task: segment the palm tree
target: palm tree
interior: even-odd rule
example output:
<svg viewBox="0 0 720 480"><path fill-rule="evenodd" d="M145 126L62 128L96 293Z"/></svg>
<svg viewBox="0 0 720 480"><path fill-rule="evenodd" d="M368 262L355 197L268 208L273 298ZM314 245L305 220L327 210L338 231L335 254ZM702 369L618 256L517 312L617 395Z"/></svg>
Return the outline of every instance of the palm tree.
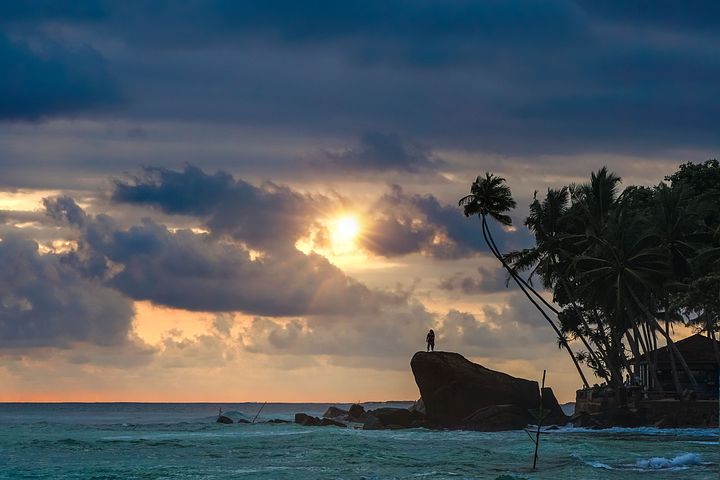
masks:
<svg viewBox="0 0 720 480"><path fill-rule="evenodd" d="M586 347L588 364L592 366L598 376L619 386L622 382L622 373L614 353L616 349L611 348L601 320L596 318L597 329L591 328L571 286L572 253L567 251L564 240L568 233L565 227L569 220L569 190L567 186L560 189L548 189L546 197L542 201L538 200L536 191L525 224L535 235L536 247L508 253L504 259L517 271L530 270L529 281L537 273L541 279L544 287L554 292L554 300L562 305L570 305L570 311L559 311L541 296L538 297L557 315L564 330L572 332ZM592 339L597 346L597 352L589 343L586 336Z"/></svg>
<svg viewBox="0 0 720 480"><path fill-rule="evenodd" d="M493 238L487 222L488 216L494 219L504 226L511 226L512 221L507 212L516 207L516 203L512 196L510 188L506 184L504 178L487 173L484 178L479 175L471 186L470 194L460 199L458 205L462 207L466 217L479 215L484 240L493 254L506 270L521 290L547 321L556 333L560 344L569 354L582 380L585 387L590 387L580 366L565 337L557 326L528 291L533 290L517 273L514 269L509 266L500 252Z"/></svg>

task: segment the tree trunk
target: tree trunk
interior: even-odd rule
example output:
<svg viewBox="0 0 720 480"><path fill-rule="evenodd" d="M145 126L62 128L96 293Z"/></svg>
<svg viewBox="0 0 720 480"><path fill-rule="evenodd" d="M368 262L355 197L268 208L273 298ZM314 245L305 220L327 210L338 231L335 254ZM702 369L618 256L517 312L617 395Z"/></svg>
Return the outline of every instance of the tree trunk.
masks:
<svg viewBox="0 0 720 480"><path fill-rule="evenodd" d="M668 353L670 358L671 366L671 372L673 380L678 396L682 395L682 389L679 378L677 368L676 362L674 357L669 351L669 345L668 348ZM667 309L666 307L665 319L666 327L666 331L669 331L669 321L667 318Z"/></svg>
<svg viewBox="0 0 720 480"><path fill-rule="evenodd" d="M485 241L493 254L498 259L526 296L542 315L551 326L557 335L562 345L567 351L572 360L574 365L578 372L585 388L589 388L589 384L574 354L561 332L543 309L532 297L524 287L522 283L518 278L517 274L510 268L500 254L493 240L488 227L485 215L482 215L482 230Z"/></svg>
<svg viewBox="0 0 720 480"><path fill-rule="evenodd" d="M684 358L679 351L667 331L665 331L645 305L640 302L638 298L632 290L628 289L630 292L634 300L642 310L649 322L654 323L655 327L665 338L670 352L676 356L689 379L695 392L699 390L699 386Z"/></svg>

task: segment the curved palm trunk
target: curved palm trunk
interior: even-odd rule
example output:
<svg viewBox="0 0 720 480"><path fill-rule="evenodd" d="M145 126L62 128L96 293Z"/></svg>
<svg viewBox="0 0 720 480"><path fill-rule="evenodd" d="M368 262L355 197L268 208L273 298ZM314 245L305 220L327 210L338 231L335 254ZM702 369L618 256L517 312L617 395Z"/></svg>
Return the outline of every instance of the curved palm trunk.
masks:
<svg viewBox="0 0 720 480"><path fill-rule="evenodd" d="M680 395L682 394L682 390L678 374L677 367L675 359L673 355L669 355L671 364L671 373L676 391L677 394ZM666 331L669 331L669 321L667 318L667 306L665 312L665 327Z"/></svg>
<svg viewBox="0 0 720 480"><path fill-rule="evenodd" d="M610 378L604 377L608 383L613 383L617 386L622 386L622 373L617 371L615 367L614 362L610 357L609 352L610 348L604 334L604 330L598 329L598 333L604 346L595 342L600 355L604 358L605 367L609 370ZM573 294L564 278L559 277L559 280L570 300L574 310L581 320L584 328L590 333L591 329L585 317L582 313ZM579 334L579 337L588 350L593 359L598 362L596 354L585 339L583 335ZM553 266L556 266L555 262L551 259Z"/></svg>
<svg viewBox="0 0 720 480"><path fill-rule="evenodd" d="M539 300L557 316L560 312L551 304L524 279L518 275L513 270L510 274L514 278L516 282L520 281L524 287L534 294ZM599 365L600 363L594 350L581 332L577 332L578 337L587 349L595 362ZM583 326L589 331L591 330L587 322L574 301L573 302L573 306L583 323ZM493 244L491 249L495 248L493 254L499 259L500 253L491 236L490 238ZM609 382L610 381L605 375L603 378ZM574 298L569 293L570 298ZM622 384L622 378L619 383Z"/></svg>
<svg viewBox="0 0 720 480"><path fill-rule="evenodd" d="M651 360L650 349L647 343L643 339L642 334L638 325L634 320L631 320L632 328L635 334L636 340L644 352L645 357L648 365L648 370L652 378L655 390L659 392L663 392L662 386L657 375L657 371L655 363Z"/></svg>
<svg viewBox="0 0 720 480"><path fill-rule="evenodd" d="M509 267L500 254L489 230L485 215L482 215L482 230L485 241L493 254L498 259L526 296L530 300L551 326L557 335L562 345L566 349L574 364L582 380L584 387L589 389L589 384L575 356L567 342L560 331L552 320L542 308L532 297L525 288L521 280L515 272Z"/></svg>
<svg viewBox="0 0 720 480"><path fill-rule="evenodd" d="M714 341L712 343L713 347L713 351L718 365L720 368L720 348L719 348L716 340L715 331L713 328L708 328L707 331L710 339Z"/></svg>
<svg viewBox="0 0 720 480"><path fill-rule="evenodd" d="M670 337L668 332L657 322L657 320L631 289L628 289L630 292L634 300L643 312L649 322L651 322L658 331L662 334L666 341L671 355L674 354L678 360L689 379L694 390L699 391L699 386L684 358L677 348L674 342Z"/></svg>

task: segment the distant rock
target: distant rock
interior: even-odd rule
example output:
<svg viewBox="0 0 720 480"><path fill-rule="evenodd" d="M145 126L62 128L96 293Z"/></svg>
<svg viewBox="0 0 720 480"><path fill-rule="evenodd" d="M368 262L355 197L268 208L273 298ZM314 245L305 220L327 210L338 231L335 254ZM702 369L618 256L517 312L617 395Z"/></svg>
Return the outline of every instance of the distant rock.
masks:
<svg viewBox="0 0 720 480"><path fill-rule="evenodd" d="M543 409L549 411L548 416L543 421L543 425L566 425L571 419L564 412L557 400L552 389L549 387L544 387L541 389L542 393L542 401Z"/></svg>
<svg viewBox="0 0 720 480"><path fill-rule="evenodd" d="M299 424L306 426L336 426L344 428L347 426L346 424L326 418L319 418L315 417L302 413L296 413L295 416L294 423Z"/></svg>
<svg viewBox="0 0 720 480"><path fill-rule="evenodd" d="M354 404L349 408L348 413L350 418L353 419L358 419L362 417L365 413L365 410L363 406L359 404Z"/></svg>
<svg viewBox="0 0 720 480"><path fill-rule="evenodd" d="M216 421L216 423L229 424L233 424L234 422L232 419L224 415L219 415Z"/></svg>
<svg viewBox="0 0 720 480"><path fill-rule="evenodd" d="M332 418L330 419L339 418L344 418L349 416L349 411L340 408L338 407L332 406L327 409L323 415L324 418Z"/></svg>
<svg viewBox="0 0 720 480"><path fill-rule="evenodd" d="M469 419L476 423L471 427L481 429L483 425L493 429L504 429L521 428L521 420L530 421L529 409L538 409L540 402L539 388L537 382L513 377L501 372L494 371L469 361L459 354L450 352L417 352L411 360L411 368L422 397L428 420L439 426L461 427L469 423ZM498 407L484 412L480 412L484 407Z"/></svg>
<svg viewBox="0 0 720 480"><path fill-rule="evenodd" d="M292 421L281 419L271 419L264 423L277 424L285 424L294 423Z"/></svg>
<svg viewBox="0 0 720 480"><path fill-rule="evenodd" d="M237 423L247 424L251 424L252 422L248 420L244 419L239 419L238 418Z"/></svg>

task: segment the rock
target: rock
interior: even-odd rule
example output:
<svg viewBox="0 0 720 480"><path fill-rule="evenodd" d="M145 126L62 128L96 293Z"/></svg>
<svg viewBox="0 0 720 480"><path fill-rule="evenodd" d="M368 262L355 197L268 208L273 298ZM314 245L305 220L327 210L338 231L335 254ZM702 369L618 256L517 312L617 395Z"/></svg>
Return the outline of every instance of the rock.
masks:
<svg viewBox="0 0 720 480"><path fill-rule="evenodd" d="M324 418L341 418L349 416L349 411L333 406L332 406L327 409L323 415Z"/></svg>
<svg viewBox="0 0 720 480"><path fill-rule="evenodd" d="M280 419L273 419L269 420L265 423L278 424L285 424L292 423L291 421Z"/></svg>
<svg viewBox="0 0 720 480"><path fill-rule="evenodd" d="M343 428L347 428L347 425L341 422L326 418L322 418L321 420L320 418L320 426L335 426Z"/></svg>
<svg viewBox="0 0 720 480"><path fill-rule="evenodd" d="M331 426L346 427L345 424L331 419L323 418L322 419L315 417L302 413L295 414L295 419L294 423L299 424L306 426Z"/></svg>
<svg viewBox="0 0 720 480"><path fill-rule="evenodd" d="M417 419L416 415L408 409L400 408L380 408L367 413L375 417L376 417L383 426L388 427L391 425L405 428L409 428L413 421Z"/></svg>
<svg viewBox="0 0 720 480"><path fill-rule="evenodd" d="M566 425L569 421L569 417L564 413L555 396L554 393L550 387L542 387L542 405L544 410L549 410L549 413L543 421L543 425Z"/></svg>
<svg viewBox="0 0 720 480"><path fill-rule="evenodd" d="M238 418L237 423L247 424L251 424L252 422L248 420L244 419L239 419Z"/></svg>
<svg viewBox="0 0 720 480"><path fill-rule="evenodd" d="M365 413L360 419L363 424L363 430L381 430L385 428L381 421L375 416L369 413Z"/></svg>
<svg viewBox="0 0 720 480"><path fill-rule="evenodd" d="M216 421L217 423L228 424L232 424L234 423L232 419L224 415L219 415Z"/></svg>
<svg viewBox="0 0 720 480"><path fill-rule="evenodd" d="M353 404L349 409L348 413L350 418L353 419L357 419L361 418L364 413L365 415L365 410L363 406L358 404Z"/></svg>
<svg viewBox="0 0 720 480"><path fill-rule="evenodd" d="M494 405L481 408L463 420L463 427L470 429L488 431L518 430L527 426L530 418L528 411L519 406L510 404L508 405Z"/></svg>
<svg viewBox="0 0 720 480"><path fill-rule="evenodd" d="M299 424L306 426L317 426L320 421L318 418L302 413L296 413L294 419L294 423Z"/></svg>
<svg viewBox="0 0 720 480"><path fill-rule="evenodd" d="M514 405L524 412L536 408L540 405L539 388L537 382L513 377L504 373L491 370L469 361L457 353L445 352L418 352L412 358L411 367L426 410L427 418L430 422L445 426L461 425L465 419L485 407L504 405ZM519 419L508 418L506 424L519 425Z"/></svg>

